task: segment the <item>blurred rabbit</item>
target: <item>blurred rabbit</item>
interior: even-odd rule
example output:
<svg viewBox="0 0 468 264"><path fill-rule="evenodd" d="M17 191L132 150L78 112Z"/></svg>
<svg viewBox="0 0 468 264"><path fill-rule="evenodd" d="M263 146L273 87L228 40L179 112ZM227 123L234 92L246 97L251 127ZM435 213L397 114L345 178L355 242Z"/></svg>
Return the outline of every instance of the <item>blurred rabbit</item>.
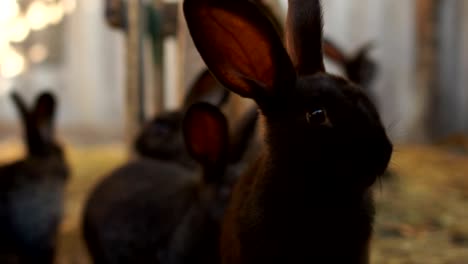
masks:
<svg viewBox="0 0 468 264"><path fill-rule="evenodd" d="M339 64L343 67L349 80L354 82L362 87L367 91L369 91L371 83L375 78L378 71L378 67L376 63L368 56L369 52L372 48L371 42L363 46L358 50L354 56L348 56L334 43L329 39L324 39L324 43L323 48L325 56Z"/></svg>
<svg viewBox="0 0 468 264"><path fill-rule="evenodd" d="M224 220L221 241L221 255L223 264L264 263L369 263L369 250L374 214L371 186L386 169L392 153L392 147L375 107L361 88L345 79L326 73L323 62L321 5L319 0L289 0L286 28L286 49L268 18L251 1L185 0L183 10L190 34L202 58L212 73L225 87L242 96L253 99L259 107L265 135L265 146L261 154L239 180L233 192L231 201Z"/></svg>
<svg viewBox="0 0 468 264"><path fill-rule="evenodd" d="M132 162L114 171L98 185L92 193L86 205L84 217L84 237L93 259L95 263L169 263L173 264L184 263L219 263L218 244L221 217L230 194L230 188L234 179L229 161L238 161L230 157L227 121L222 113L215 106L203 102L192 105L188 110L182 124L185 142L188 152L199 165L198 172L185 168L174 162L166 162L150 159L143 159Z"/></svg>
<svg viewBox="0 0 468 264"><path fill-rule="evenodd" d="M135 142L135 148L141 156L167 161L176 161L192 169L195 165L189 156L183 143L182 130L182 122L184 114L190 105L196 102L208 102L219 107L223 106L228 101L229 95L229 91L219 84L212 76L208 70L204 70L197 78L186 96L181 109L174 111L163 112L147 123L142 129Z"/></svg>
<svg viewBox="0 0 468 264"><path fill-rule="evenodd" d="M56 108L55 96L45 91L38 97L32 110L28 110L24 102L18 94L13 93L12 98L23 122L24 136L27 149L27 154L25 158L16 162L0 167L0 263L53 263L55 251L58 228L62 216L65 184L69 176L69 172L62 149L54 137L54 120Z"/></svg>

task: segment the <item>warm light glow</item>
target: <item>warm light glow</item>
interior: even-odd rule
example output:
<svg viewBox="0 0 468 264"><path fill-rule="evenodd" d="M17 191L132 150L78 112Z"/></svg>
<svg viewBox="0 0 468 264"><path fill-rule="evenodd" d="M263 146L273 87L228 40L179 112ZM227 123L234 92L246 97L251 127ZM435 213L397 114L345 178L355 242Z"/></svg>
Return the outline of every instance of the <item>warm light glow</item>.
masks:
<svg viewBox="0 0 468 264"><path fill-rule="evenodd" d="M31 3L27 11L26 16L27 19L29 23L30 28L33 30L39 30L44 29L47 25L49 21L49 18L47 17L48 11L48 7L42 2L36 1L32 3Z"/></svg>
<svg viewBox="0 0 468 264"><path fill-rule="evenodd" d="M19 13L19 6L16 0L0 0L0 24L8 23L11 20L16 17Z"/></svg>
<svg viewBox="0 0 468 264"><path fill-rule="evenodd" d="M11 52L13 48L11 46L8 39L7 40L7 36L0 34L0 63L1 63L3 59L7 54Z"/></svg>
<svg viewBox="0 0 468 264"><path fill-rule="evenodd" d="M15 50L11 48L7 48L9 49L1 56L0 61L0 75L4 77L5 78L11 78L15 77L20 74L25 70L26 63L24 57Z"/></svg>
<svg viewBox="0 0 468 264"><path fill-rule="evenodd" d="M28 51L28 55L30 60L34 63L40 63L42 62L48 57L49 53L47 47L42 44L38 43L37 43L30 47L30 48Z"/></svg>
<svg viewBox="0 0 468 264"><path fill-rule="evenodd" d="M24 17L20 16L17 16L6 28L7 31L8 29L8 37L11 42L21 42L25 40L28 36L30 32L30 30L29 25Z"/></svg>
<svg viewBox="0 0 468 264"><path fill-rule="evenodd" d="M64 16L64 8L62 4L58 3L59 4L50 4L48 7L48 15L49 23L55 25L61 22Z"/></svg>
<svg viewBox="0 0 468 264"><path fill-rule="evenodd" d="M63 8L66 14L70 14L71 13L76 9L77 5L77 1L75 0L62 0Z"/></svg>

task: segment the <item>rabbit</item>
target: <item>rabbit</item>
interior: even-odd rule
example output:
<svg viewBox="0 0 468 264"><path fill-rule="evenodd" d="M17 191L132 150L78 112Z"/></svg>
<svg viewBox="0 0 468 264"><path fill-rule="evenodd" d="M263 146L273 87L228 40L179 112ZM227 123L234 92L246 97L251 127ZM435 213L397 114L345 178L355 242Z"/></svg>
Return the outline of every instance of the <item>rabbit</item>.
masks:
<svg viewBox="0 0 468 264"><path fill-rule="evenodd" d="M325 56L329 58L339 64L343 67L349 80L353 81L367 91L369 92L370 86L376 75L378 71L378 66L375 61L371 59L368 55L373 46L371 42L364 45L358 50L354 56L347 56L334 42L329 39L325 38L324 41L324 46L323 48Z"/></svg>
<svg viewBox="0 0 468 264"><path fill-rule="evenodd" d="M218 108L206 102L194 103L188 110L182 124L183 136L188 152L198 164L198 170L191 170L177 163L145 158L134 161L116 170L98 184L91 194L85 208L83 220L84 238L95 263L168 263L172 264L193 263L219 263L218 241L220 234L220 225L225 207L230 196L231 185L237 180L232 174L238 171L229 163L239 161L231 156L227 120Z"/></svg>
<svg viewBox="0 0 468 264"><path fill-rule="evenodd" d="M16 93L12 93L12 98L16 106L24 125L24 136L27 149L27 154L25 158L15 162L0 167L0 263L53 263L55 252L57 234L63 211L64 191L69 175L69 170L62 147L55 141L54 132L54 121L56 109L56 101L53 95L47 91L38 96L34 107L30 111L26 106L21 97Z"/></svg>
<svg viewBox="0 0 468 264"><path fill-rule="evenodd" d="M186 151L184 146L181 127L184 114L188 107L194 103L200 101L209 102L220 107L224 105L229 100L229 91L220 85L212 76L208 70L203 70L194 82L185 98L181 109L161 113L143 126L134 143L134 147L138 154L143 157L147 157L157 159L164 161L171 161L176 160L181 164L189 168L194 168L196 165Z"/></svg>
<svg viewBox="0 0 468 264"><path fill-rule="evenodd" d="M269 20L252 2L239 0L184 0L183 11L190 34L198 51L208 68L222 85L241 96L253 99L259 107L260 119L265 137L263 150L236 183L222 225L220 252L223 264L270 263L369 263L369 251L374 215L372 185L388 166L393 149L376 108L359 86L340 77L328 74L325 70L323 60L322 17L320 0L290 0L286 22L286 48Z"/></svg>

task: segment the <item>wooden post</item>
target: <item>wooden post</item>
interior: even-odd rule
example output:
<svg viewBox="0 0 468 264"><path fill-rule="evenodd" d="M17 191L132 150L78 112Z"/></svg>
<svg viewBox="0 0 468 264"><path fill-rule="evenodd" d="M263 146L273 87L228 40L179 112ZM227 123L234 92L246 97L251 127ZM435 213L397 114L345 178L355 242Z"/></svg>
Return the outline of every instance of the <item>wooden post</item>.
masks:
<svg viewBox="0 0 468 264"><path fill-rule="evenodd" d="M178 62L177 60L178 68L177 76L178 82L178 101L181 103L186 92L187 82L187 70L186 63L188 63L187 58L187 52L188 46L190 42L190 36L188 32L183 12L182 3L178 7L177 20L178 24L177 25L177 32L176 36L177 40Z"/></svg>
<svg viewBox="0 0 468 264"><path fill-rule="evenodd" d="M154 57L155 59L152 71L154 75L154 87L150 87L153 91L153 95L154 107L153 106L154 113L152 114L158 113L164 110L164 98L165 94L164 87L164 68L163 61L164 51L163 47L164 37L164 31L163 27L164 21L164 4L162 0L153 0L153 6L158 13L159 19L159 27L157 39L157 43L154 43L153 52L155 52Z"/></svg>
<svg viewBox="0 0 468 264"><path fill-rule="evenodd" d="M422 106L419 108L418 119L415 123L414 132L411 136L415 141L424 142L428 140L430 136L431 126L431 115L429 115L432 96L436 87L436 79L437 67L436 63L437 47L435 42L436 14L437 0L416 0L416 26L415 30L416 38L415 52L416 58L416 90L418 102L414 102Z"/></svg>
<svg viewBox="0 0 468 264"><path fill-rule="evenodd" d="M463 94L466 92L465 76L466 68L463 68L465 55L463 39L466 31L463 29L466 21L464 17L464 11L465 1L451 0L438 1L438 19L437 32L439 44L438 51L437 91L434 95L432 100L434 105L432 115L435 119L432 123L433 136L437 139L444 138L454 133L460 133L463 129L463 124L468 121L466 117L465 102L467 96Z"/></svg>
<svg viewBox="0 0 468 264"><path fill-rule="evenodd" d="M127 63L126 67L127 73L126 102L126 138L128 146L131 146L139 128L144 119L144 106L143 101L144 83L143 54L143 39L144 19L142 15L142 0L129 0L127 5L128 19L127 42Z"/></svg>

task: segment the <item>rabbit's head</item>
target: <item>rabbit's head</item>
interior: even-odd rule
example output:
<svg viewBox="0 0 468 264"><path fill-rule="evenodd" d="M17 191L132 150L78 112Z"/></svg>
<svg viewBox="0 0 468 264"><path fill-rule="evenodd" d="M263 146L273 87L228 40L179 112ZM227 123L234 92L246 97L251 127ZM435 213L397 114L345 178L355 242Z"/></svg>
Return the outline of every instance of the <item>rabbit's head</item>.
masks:
<svg viewBox="0 0 468 264"><path fill-rule="evenodd" d="M359 179L352 177L312 179L316 181L346 187L358 186L366 188L374 182L377 176L383 173L387 166L392 152L392 145L388 138L375 107L360 87L342 78L326 73L323 62L322 41L322 19L320 2L316 0L290 0L286 28L286 50L270 21L250 1L229 0L225 1L211 0L184 0L184 12L190 33L199 52L210 70L225 87L242 96L254 99L259 107L264 119L267 148L271 162L285 170L294 170L302 174L314 171L319 175L359 175Z"/></svg>
<svg viewBox="0 0 468 264"><path fill-rule="evenodd" d="M187 159L187 153L185 153L185 148L182 135L182 122L184 114L188 107L194 103L199 101L208 102L218 106L222 105L228 100L229 91L220 85L212 76L208 70L204 70L198 77L185 98L182 108L179 110L161 113L143 127L135 142L135 147L139 154L143 156L164 160L173 160L182 157L183 161Z"/></svg>
<svg viewBox="0 0 468 264"><path fill-rule="evenodd" d="M201 102L194 104L188 109L183 122L183 127L184 137L187 149L190 155L200 166L202 175L199 188L201 201L204 207L209 210L215 215L223 208L218 203L223 204L224 199L220 199L223 195L222 191L227 179L226 173L229 160L229 140L228 123L223 113L216 107L208 103Z"/></svg>
<svg viewBox="0 0 468 264"><path fill-rule="evenodd" d="M200 178L192 205L181 220L179 225L173 233L168 246L167 255L160 256L161 263L219 263L217 246L220 233L220 223L228 198L223 191L223 187L226 183L226 171L229 158L228 153L228 126L226 118L218 108L210 104L202 102L192 105L188 110L183 122L183 133L187 149L191 156L200 166Z"/></svg>
<svg viewBox="0 0 468 264"><path fill-rule="evenodd" d="M30 111L19 94L14 91L11 96L21 118L23 125L23 133L27 147L29 156L37 156L42 157L51 155L62 154L62 150L59 144L55 140L54 126L56 107L56 100L53 94L49 92L44 92L38 96L34 105Z"/></svg>
<svg viewBox="0 0 468 264"><path fill-rule="evenodd" d="M181 136L181 121L183 117L183 113L176 111L162 113L143 126L135 142L135 147L139 154L143 156L164 160L173 160L175 159L184 152L183 140Z"/></svg>

